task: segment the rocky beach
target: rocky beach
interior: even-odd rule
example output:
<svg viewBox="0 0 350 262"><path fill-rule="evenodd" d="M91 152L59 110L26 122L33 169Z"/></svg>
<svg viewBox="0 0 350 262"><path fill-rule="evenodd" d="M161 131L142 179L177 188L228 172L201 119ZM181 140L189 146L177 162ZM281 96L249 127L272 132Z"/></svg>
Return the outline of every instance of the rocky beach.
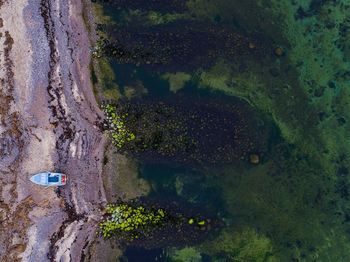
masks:
<svg viewBox="0 0 350 262"><path fill-rule="evenodd" d="M99 128L100 123L103 116L95 101L90 80L90 42L86 25L90 18L83 18L83 9L88 7L79 0L24 0L16 1L0 1L0 32L1 40L0 61L1 65L0 112L1 116L0 139L0 229L0 261L84 261L89 243L94 239L96 222L101 216L101 206L106 200L101 177L102 171L101 160L103 156L105 139ZM45 188L30 183L29 176L40 171L59 171L68 174L68 184L63 189Z"/></svg>

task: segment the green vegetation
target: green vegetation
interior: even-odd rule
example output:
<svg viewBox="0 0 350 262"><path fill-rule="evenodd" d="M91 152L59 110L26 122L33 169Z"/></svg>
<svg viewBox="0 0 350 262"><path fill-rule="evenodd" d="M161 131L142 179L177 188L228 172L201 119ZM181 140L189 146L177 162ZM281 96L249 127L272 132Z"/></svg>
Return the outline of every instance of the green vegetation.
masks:
<svg viewBox="0 0 350 262"><path fill-rule="evenodd" d="M106 114L106 118L109 124L109 131L113 140L113 143L116 147L121 148L123 147L125 143L135 140L135 134L134 134L126 128L125 124L125 120L128 115L126 112L126 114L118 115L116 109L116 107L110 104L108 104L103 106L103 110Z"/></svg>
<svg viewBox="0 0 350 262"><path fill-rule="evenodd" d="M221 60L208 70L198 71L200 85L211 90L220 90L229 95L242 97L258 109L271 114L286 141L295 147L287 155L288 162L280 158L273 166L281 166L274 173L273 178L259 174L244 185L238 186L245 192L251 192L243 198L227 185L227 196L232 195L232 205L244 208L247 213L252 212L260 214L270 210L276 199L280 199L281 203L276 203L274 215L261 224L253 218L249 223L267 230L272 224L280 229L268 233L275 237L274 244L280 246L284 239L289 241L283 245L280 257L290 257L300 261L349 261L348 250L350 246L349 233L349 184L348 171L350 167L348 130L349 124L349 91L348 87L349 77L345 68L349 68L349 49L343 44L349 40L348 30L350 23L348 16L350 6L348 1L270 1L248 1L244 3L233 1L228 5L222 6L228 1L222 0L208 1L192 0L193 7L192 11L205 20L219 14L225 23L234 15L241 26L249 30L258 27L285 48L285 54L274 61L264 61L260 64L250 60L238 63L227 60ZM261 178L259 185L254 183L257 178ZM261 188L268 188L269 192L262 192ZM290 232L278 237L279 232ZM229 171L230 176L235 172ZM314 221L309 224L305 221ZM249 175L244 175L247 180Z"/></svg>
<svg viewBox="0 0 350 262"><path fill-rule="evenodd" d="M168 81L171 91L181 94L186 93L189 85L241 98L256 110L271 118L278 129L274 134L281 134L282 138L277 135L271 138L268 149L264 149L258 165L252 166L234 165L216 170L204 170L205 175L217 179L216 186L222 191L228 225L215 240L209 240L202 245L181 250L174 257L174 261L187 261L183 257L187 255L196 261L203 254L208 254L219 261L226 258L235 261L349 261L350 199L349 171L350 167L350 142L348 135L350 114L349 105L349 66L350 50L347 44L350 38L349 3L343 0L338 1L266 0L257 1L221 0L189 0L181 15L164 12L152 11L134 12L128 23L147 21L145 32L153 26L151 36L156 52L161 40L161 48L172 50L175 58L183 58L182 62L196 62L187 67L169 60L155 59L157 52L145 61L128 59L118 61L144 65L156 70L157 63L165 61L158 73L161 79ZM207 134L199 133L189 139L187 134L192 134L185 123L182 110L173 110L167 113L174 121L167 125L165 121L157 125L152 125L159 116L148 103L142 112L148 112L130 125L124 121L124 127L136 136L130 143L121 143L121 149L137 142L139 153L152 149L174 160L179 151L189 149L188 144L170 138L184 136L189 142ZM223 55L224 48L217 57L206 45L200 50L187 48L192 45L168 48L167 43L187 42L178 39L191 39L197 45L198 39L189 37L194 35L193 20L199 21L207 26L199 26L203 32L213 29L208 24L221 24L228 28L226 32L261 32L265 41L261 42L264 55L255 54L242 57ZM167 32L172 29L170 24L176 25L178 16L189 21L189 34L183 34L186 22L181 21L180 38L170 37L166 34L156 37L154 31ZM184 195L187 179L177 179L176 190L179 195ZM202 220L189 216L184 221L188 226L198 225ZM250 149L244 148L246 153L261 153ZM201 40L212 35L203 33ZM260 135L261 141L267 141L266 136ZM208 160L195 154L196 159ZM223 159L223 154L217 154L219 159ZM235 47L228 53L235 54ZM243 119L250 118L243 112ZM170 55L165 52L161 59ZM140 44L146 40L139 37ZM219 43L221 39L215 38L215 43ZM199 113L195 119L202 118Z"/></svg>
<svg viewBox="0 0 350 262"><path fill-rule="evenodd" d="M130 24L134 23L138 23L141 25L146 25L150 26L155 25L171 23L172 22L183 19L191 19L191 18L188 14L176 13L162 13L155 11L143 11L139 10L135 9L137 10L129 10L121 12L118 20L120 24L127 26Z"/></svg>
<svg viewBox="0 0 350 262"><path fill-rule="evenodd" d="M183 72L178 72L174 73L167 73L163 75L162 74L162 78L169 81L169 87L171 92L175 93L183 88L184 88L185 84L190 81L191 77L191 75Z"/></svg>
<svg viewBox="0 0 350 262"><path fill-rule="evenodd" d="M156 226L160 226L165 220L168 215L165 210L161 209L153 210L147 210L145 207L141 206L134 207L125 203L121 203L119 204L111 204L107 205L106 210L106 215L108 216L104 221L99 224L101 235L105 238L109 238L117 233L118 231L123 232L128 232L128 236L129 240L140 237L140 230L142 227L143 233L141 234L146 234L145 230L149 230Z"/></svg>
<svg viewBox="0 0 350 262"><path fill-rule="evenodd" d="M177 102L167 101L157 103L145 101L121 101L116 105L107 104L103 108L106 114L107 126L115 145L123 152L137 157L143 160L164 162L195 163L211 164L220 163L231 163L235 161L248 161L250 153L263 153L266 149L269 126L267 121L262 127L258 125L265 119L259 119L258 115L253 114L242 101L236 100L226 105L215 101L207 102L205 98L199 99L191 104L183 98Z"/></svg>
<svg viewBox="0 0 350 262"><path fill-rule="evenodd" d="M111 238L115 240L120 244L133 245L146 248L152 248L166 246L170 246L181 247L190 244L198 243L210 233L213 229L218 228L219 225L215 219L210 219L187 208L183 205L175 204L163 206L157 203L152 203L139 199L135 199L127 202L121 200L114 204L108 204L105 210L104 220L100 221L98 234L105 239ZM194 223L188 223L191 219Z"/></svg>
<svg viewBox="0 0 350 262"><path fill-rule="evenodd" d="M170 251L168 255L170 256L169 260L172 262L200 262L202 261L202 257L198 250L192 247L186 247L178 250L174 250Z"/></svg>
<svg viewBox="0 0 350 262"><path fill-rule="evenodd" d="M218 237L214 240L210 242L201 245L200 249L203 253L208 254L215 258L220 256L220 254L225 253L227 257L230 261L247 262L276 262L280 261L273 255L274 250L270 238L269 240L266 236L260 235L253 229L249 228L245 228L240 231L235 230L231 231L227 229Z"/></svg>

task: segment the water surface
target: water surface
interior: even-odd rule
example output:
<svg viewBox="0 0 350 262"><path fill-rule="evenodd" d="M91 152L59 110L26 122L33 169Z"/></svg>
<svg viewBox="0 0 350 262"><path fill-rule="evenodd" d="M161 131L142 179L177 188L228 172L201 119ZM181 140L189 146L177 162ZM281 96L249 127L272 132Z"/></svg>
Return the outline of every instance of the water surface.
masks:
<svg viewBox="0 0 350 262"><path fill-rule="evenodd" d="M348 170L349 166L349 143L348 134L350 67L350 50L347 44L350 39L349 3L345 1L258 1L198 0L184 1L114 1L103 4L105 24L100 34L102 38L100 61L104 69L101 84L104 99L116 101L159 102L179 105L187 112L198 109L198 104L218 104L238 107L243 120L235 126L246 128L245 135L232 142L227 134L207 140L212 149L223 139L229 143L238 143L249 137L251 147L235 146L232 161L222 161L224 156L211 161L204 157L199 161L181 161L176 156L166 159L153 155L151 159L140 155L128 155L137 159L139 167L139 176L150 182L152 190L149 196L156 200L177 199L211 212L223 223L220 232L192 246L165 246L155 250L131 252L132 248L126 249L125 257L137 262L144 255L148 261L260 261L350 261L349 223L350 218ZM221 119L223 111L217 111L216 119ZM200 140L205 141L206 132L202 132ZM233 125L227 125L228 132Z"/></svg>

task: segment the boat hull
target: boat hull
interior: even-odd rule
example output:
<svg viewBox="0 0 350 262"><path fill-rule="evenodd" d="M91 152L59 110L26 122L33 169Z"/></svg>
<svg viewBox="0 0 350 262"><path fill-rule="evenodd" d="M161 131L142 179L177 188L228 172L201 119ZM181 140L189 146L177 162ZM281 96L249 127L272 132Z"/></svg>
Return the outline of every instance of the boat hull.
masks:
<svg viewBox="0 0 350 262"><path fill-rule="evenodd" d="M66 184L67 180L67 176L65 174L59 173L44 172L33 175L29 180L35 184L43 186L62 186Z"/></svg>

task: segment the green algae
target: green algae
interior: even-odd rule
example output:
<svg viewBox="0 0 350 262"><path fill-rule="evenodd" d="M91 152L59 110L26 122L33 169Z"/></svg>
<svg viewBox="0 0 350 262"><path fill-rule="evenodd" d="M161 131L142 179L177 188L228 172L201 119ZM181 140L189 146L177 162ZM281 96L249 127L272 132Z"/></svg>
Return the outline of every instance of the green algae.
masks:
<svg viewBox="0 0 350 262"><path fill-rule="evenodd" d="M177 250L173 250L169 252L170 259L169 260L173 262L200 262L202 261L202 257L199 251L192 247L187 247Z"/></svg>
<svg viewBox="0 0 350 262"><path fill-rule="evenodd" d="M114 24L115 22L115 20L113 18L104 7L100 4L94 4L93 6L93 10L95 17L98 22L98 23L105 24Z"/></svg>
<svg viewBox="0 0 350 262"><path fill-rule="evenodd" d="M197 68L193 73L175 74L171 72L162 72L162 78L168 81L170 88L180 93L187 88L188 81L202 89L213 90L244 99L253 107L269 116L276 123L283 139L274 142L279 145L266 155L266 162L256 167L238 166L209 172L205 175L218 177L217 187L223 191L226 208L229 214L224 219L229 224L216 240L203 244L209 251L210 255L220 260L219 254L223 252L234 261L349 261L349 255L349 189L348 172L350 164L349 159L348 121L349 117L349 49L346 44L349 40L350 34L344 29L350 26L348 17L349 5L346 1L259 1L230 1L222 0L210 1L194 0L188 2L188 11L181 18L190 14L191 18L214 23L224 23L239 31L258 32L273 39L270 50L280 46L285 50L283 55L261 60L249 57L242 60L219 58L209 67ZM170 22L163 17L176 17L172 14L159 14L155 11L153 24L161 24ZM178 191L182 196L184 187L183 180L178 179ZM200 250L205 253L206 248L201 249L197 246L191 249L189 257Z"/></svg>
<svg viewBox="0 0 350 262"><path fill-rule="evenodd" d="M275 79L265 77L270 75L268 71L258 67L254 61L248 61L249 72L245 74L230 69L232 63L225 61L226 65L222 65L223 61L218 61L216 66L199 74L201 78L201 84L248 100L257 107L271 114L279 125L285 138L292 143L297 143L303 147L305 136L302 130L307 129L310 134L308 140L314 140L313 145L308 145L305 149L315 156L327 148L333 154L338 151L340 146L328 139L331 134L327 131L323 134L314 128L317 110L324 110L323 105L329 105L327 114L331 109L331 101L335 91L328 88L322 98L314 98L310 93L320 86L327 86L330 81L334 81L334 76L349 68L349 64L344 58L337 45L339 38L339 26L347 22L347 10L346 5L325 4L321 9L325 11L316 17L312 16L302 20L295 19L294 15L299 5L293 5L288 1L247 1L247 3L240 3L232 0L228 6L226 1L197 1L189 1L188 5L191 13L195 14L200 19L207 19L219 15L223 21L232 23L232 27L237 25L231 22L232 17L241 23L237 27L252 28L259 28L272 37L280 44L289 47L287 57L271 64L283 73ZM340 97L348 97L347 91L343 89L349 83L344 78L343 81L337 81L341 93ZM294 64L292 72L284 74L286 63ZM325 24L331 19L335 25L331 28L327 28ZM297 108L302 108L309 114L297 113ZM284 107L278 103L279 101L288 102ZM318 139L324 140L325 144L317 143ZM277 23L277 17L285 18ZM304 2L300 1L303 7L308 5ZM324 57L322 62L318 60L320 56ZM332 125L338 124L334 118ZM320 107L313 104L318 102ZM262 15L264 19L259 19ZM270 64L265 64L266 68ZM280 81L283 76L284 81ZM324 138L319 138L320 134Z"/></svg>
<svg viewBox="0 0 350 262"><path fill-rule="evenodd" d="M99 226L100 230L100 234L105 238L109 238L113 235L118 231L125 232L130 232L130 234L127 234L128 239L126 240L131 241L140 237L140 228L144 228L145 232L149 228L156 225L160 226L166 218L167 214L165 210L161 209L153 210L148 210L142 205L134 207L125 203L119 203L117 204L110 204L106 206L105 212L108 216L104 221L100 222Z"/></svg>
<svg viewBox="0 0 350 262"><path fill-rule="evenodd" d="M162 13L155 11L149 11L147 12L139 10L129 10L126 12L122 12L122 16L119 18L119 22L126 25L136 23L144 25L152 26L157 25L170 23L174 22L178 20L186 19L190 19L191 18L189 14L175 13Z"/></svg>
<svg viewBox="0 0 350 262"><path fill-rule="evenodd" d="M118 85L116 83L116 76L112 68L106 59L102 59L100 60L99 61L99 71L104 73L99 73L99 79L98 84L102 86L103 86L103 95L105 99L112 100L118 100L121 96Z"/></svg>
<svg viewBox="0 0 350 262"><path fill-rule="evenodd" d="M284 138L291 143L297 143L305 147L303 134L305 129L312 130L315 120L316 113L310 107L309 114L305 114L305 104L307 99L304 93L299 90L297 86L293 86L285 79L264 79L269 73L266 69L252 63L247 63L249 64L247 72L242 72L238 74L233 66L225 61L221 60L214 66L207 71L199 71L199 86L221 91L227 94L239 97L247 101L255 107L271 115L279 127ZM314 115L314 119L309 118Z"/></svg>
<svg viewBox="0 0 350 262"><path fill-rule="evenodd" d="M187 73L183 72L178 72L174 73L166 73L162 75L162 78L168 81L169 81L169 89L174 93L175 93L181 89L184 88L185 84L191 79L191 75Z"/></svg>
<svg viewBox="0 0 350 262"><path fill-rule="evenodd" d="M327 1L321 8L320 13L303 19L298 19L294 16L298 9L300 3L292 5L290 1L259 1L256 6L255 10L268 9L272 17L284 17L280 24L279 35L283 36L283 44L288 42L287 58L280 60L280 67L287 63L293 64L292 72L283 77L284 83L280 81L280 76L276 79L264 79L268 72L254 71L254 65L249 65L249 75L239 75L237 80L233 75L234 87L227 86L234 72L225 75L229 77L224 80L221 74L217 79L217 84L213 83L215 78L212 69L209 73L211 79L209 83L205 83L208 77L204 72L204 84L216 89L222 90L233 95L237 95L249 100L257 107L271 113L280 127L285 138L292 143L297 143L301 146L307 137L309 153L324 160L324 155L318 155L327 149L328 161L337 157L338 152L344 152L344 146L337 142L339 136L325 127L339 126L336 118L331 115L339 115L347 118L348 110L344 110L348 102L346 98L348 94L348 77L342 75L350 66L339 46L339 41L344 41L340 35L340 26L349 23L347 14L349 6L346 2L335 5ZM317 116L314 114L321 111L330 116L327 124L323 123L321 128L315 128ZM220 4L216 5L216 0L211 3L216 6L216 12L228 13L228 7L220 9ZM314 92L321 87L327 87L321 97ZM270 91L272 85L276 85L282 94ZM265 24L265 20L260 23L264 30L269 27L270 23ZM336 84L336 90L328 87L333 80ZM307 114L297 113L297 108L303 108ZM278 104L278 100L289 103L284 106ZM248 97L257 92L259 97ZM308 5L304 2L300 1L301 7ZM330 21L334 22L332 26L326 26ZM214 9L205 8L210 12ZM251 24L251 19L245 22ZM313 119L313 123L308 119L306 117ZM253 15L248 17L253 20ZM311 137L316 137L313 142ZM301 130L307 130L307 134ZM244 94L241 89L246 90ZM310 124L305 127L305 123ZM344 134L340 127L340 132Z"/></svg>
<svg viewBox="0 0 350 262"><path fill-rule="evenodd" d="M105 207L103 220L99 223L99 228L96 234L105 239L111 239L120 245L132 245L138 247L150 248L168 246L182 247L187 245L196 243L208 235L212 230L218 226L217 222L212 218L207 217L185 207L185 205L174 202L170 204L164 204L164 208L161 203L151 203L138 198L127 202L119 200L113 204L109 204ZM194 219L194 223L188 223L189 219Z"/></svg>
<svg viewBox="0 0 350 262"><path fill-rule="evenodd" d="M188 19L190 19L190 16L186 14L161 14L157 12L152 11L147 14L147 21L149 25L155 25L169 23L173 22L177 20Z"/></svg>
<svg viewBox="0 0 350 262"><path fill-rule="evenodd" d="M189 106L185 98L179 97L178 101L160 101L155 103L151 101L140 102L140 100L124 102L120 101L117 105L107 104L102 107L106 115L106 125L115 145L123 152L145 161L189 163L207 165L214 165L220 163L231 163L237 161L246 161L252 153L264 154L267 146L268 122L262 125L263 119L249 110L246 104L239 100L231 101L230 105L223 104L219 101L208 101L204 98L198 99Z"/></svg>
<svg viewBox="0 0 350 262"><path fill-rule="evenodd" d="M116 80L116 73L113 69L108 58L102 58L100 53L100 49L103 40L106 36L100 29L98 32L99 38L94 45L91 52L92 56L92 62L90 66L92 74L94 90L94 94L97 101L102 102L101 100L107 99L108 100L118 100L122 95ZM98 4L93 4L93 10L95 17L96 22L100 24L106 24L111 25L115 23L114 18L107 13L103 6Z"/></svg>
<svg viewBox="0 0 350 262"><path fill-rule="evenodd" d="M347 139L343 139L341 144L338 142L340 137L346 138L341 126L336 133L331 131L335 126L339 126L337 119L337 115L348 117L348 111L344 106L348 104L349 89L347 88L349 84L349 77L343 74L350 68L350 62L345 59L340 42L344 41L341 32L341 26L349 25L348 17L349 5L346 1L341 1L336 6L330 2L325 1L324 5L321 6L319 12L314 15L301 19L296 19L292 16L293 12L286 11L295 9L288 2L276 4L277 11L283 13L286 21L283 30L290 43L293 43L293 47L290 52L290 58L292 62L298 70L299 84L309 96L311 99L310 103L313 107L329 116L325 123L321 124L317 131L320 136L320 140L328 152L322 159L327 159L327 164L334 159L345 153L344 143L346 143L346 148L350 148ZM320 94L314 93L321 87L326 87L324 93ZM337 84L333 89L328 86L333 82ZM333 25L326 25L331 22Z"/></svg>
<svg viewBox="0 0 350 262"><path fill-rule="evenodd" d="M340 39L338 25L327 28L326 24L334 14L332 20L337 24L348 23L346 17L347 7L326 2L320 14L303 19L296 19L294 15L299 5L294 6L288 1L273 1L269 3L265 0L266 8L272 8L273 17L279 16L285 18L281 23L280 31L288 49L286 57L279 58L279 63L267 64L267 68L273 66L278 68L280 72L284 72L283 65L290 64L291 68L287 74L283 73L276 76L270 76L269 71L259 67L249 61L249 72L238 73L230 61L219 61L212 69L199 72L201 86L212 89L219 90L231 95L242 97L258 108L272 115L286 141L297 146L298 150L310 159L295 170L281 170L281 180L292 175L301 174L308 177L300 177L296 183L301 191L294 196L275 191L277 197L283 200L281 204L277 209L279 213L286 208L292 209L286 216L284 222L281 214L275 214L259 227L268 228L269 223L286 227L291 226L287 239L302 239L311 246L317 246L310 256L299 251L303 248L296 246L290 255L298 260L307 261L314 259L321 261L329 261L334 260L345 261L349 258L345 251L349 246L347 227L343 227L342 217L347 213L348 206L344 201L347 189L343 192L343 196L324 192L331 191L334 186L339 193L344 189L344 179L337 187L334 181L338 180L336 173L337 166L333 162L341 160L343 166L349 166L348 159L344 155L349 155L347 135L344 133L349 105L348 96L348 79L343 73L349 65L337 43ZM316 211L314 207L305 204L305 200L317 193L316 187L322 188L323 201ZM247 207L257 201L245 195L246 202L241 204L248 210L259 210L257 206ZM263 200L265 195L252 187L254 181L249 181L246 186L239 186L244 189L248 187ZM261 210L269 210L274 200L270 199L261 204ZM283 192L294 191L289 181ZM294 248L287 246L283 251L282 257ZM319 122L318 112L322 112L326 119ZM283 227L272 234L277 237L278 232L287 232ZM276 187L276 179L273 179L272 184L265 187L269 188ZM296 197L302 200L296 209L291 208L297 203ZM233 198L233 202L239 202L241 195ZM226 192L233 197L232 187ZM308 226L304 220L305 216L311 222ZM335 217L330 210L341 213ZM273 242L280 243L283 236ZM275 221L271 223L276 217L283 223ZM310 170L314 175L306 175ZM337 206L331 207L329 201ZM322 92L316 91L324 87ZM292 198L294 203L287 200ZM298 165L294 163L294 169ZM261 185L266 181L260 181ZM286 167L285 163L281 165Z"/></svg>
<svg viewBox="0 0 350 262"><path fill-rule="evenodd" d="M107 121L109 122L109 131L110 131L113 143L118 149L123 148L124 145L136 139L135 135L132 131L127 128L126 123L126 118L128 117L128 113L122 114L118 113L116 109L116 106L114 106L110 104L105 104L107 105L103 105L103 111L105 112Z"/></svg>
<svg viewBox="0 0 350 262"><path fill-rule="evenodd" d="M144 179L139 177L139 166L137 162L133 159L128 158L121 154L115 152L115 147L112 143L108 143L106 148L103 163L104 161L102 180L103 178L103 183L106 194L107 201L112 203L116 202L121 198L126 201L137 198L142 196L146 196L150 193L151 189L150 183Z"/></svg>
<svg viewBox="0 0 350 262"><path fill-rule="evenodd" d="M257 233L254 229L250 228L244 228L239 231L235 230L233 232L228 229L222 233L219 237L214 240L216 244L209 243L205 243L201 245L200 249L203 253L208 254L215 258L217 256L221 253L226 253L229 260L236 261L272 262L280 261L277 257L273 255L273 246L271 240L265 236Z"/></svg>

